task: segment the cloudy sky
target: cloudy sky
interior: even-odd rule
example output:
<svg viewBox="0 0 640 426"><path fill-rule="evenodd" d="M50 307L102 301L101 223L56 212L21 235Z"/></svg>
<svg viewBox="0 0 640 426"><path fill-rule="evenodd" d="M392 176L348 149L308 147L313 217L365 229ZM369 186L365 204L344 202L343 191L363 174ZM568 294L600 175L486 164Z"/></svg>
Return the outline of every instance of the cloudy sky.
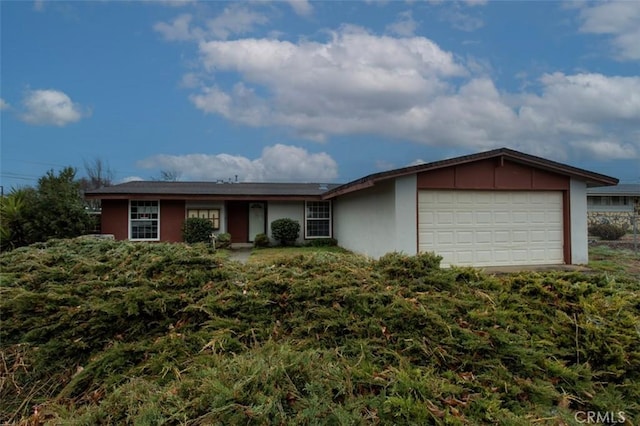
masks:
<svg viewBox="0 0 640 426"><path fill-rule="evenodd" d="M204 2L171 0L165 1L41 2L1 2L1 183L4 188L33 184L48 170L70 165L82 172L84 162L102 159L115 173L116 181L156 178L167 170L185 180L237 179L244 181L271 181L344 182L384 170L502 147L507 147L617 177L623 182L640 182L640 1L602 2L382 1L319 2L297 1Z"/></svg>

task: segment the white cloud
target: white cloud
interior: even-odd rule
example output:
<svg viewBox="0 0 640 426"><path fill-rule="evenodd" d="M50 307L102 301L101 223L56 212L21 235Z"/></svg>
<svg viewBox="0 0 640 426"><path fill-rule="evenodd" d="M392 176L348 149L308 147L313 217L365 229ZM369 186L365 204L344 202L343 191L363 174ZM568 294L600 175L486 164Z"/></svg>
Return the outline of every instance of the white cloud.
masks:
<svg viewBox="0 0 640 426"><path fill-rule="evenodd" d="M586 141L577 141L571 144L576 148L585 152L595 158L612 160L636 158L638 157L640 147L636 147L627 143L621 143L617 141L599 140L588 140Z"/></svg>
<svg viewBox="0 0 640 426"><path fill-rule="evenodd" d="M464 0L464 3L468 6L474 7L475 6L483 6L487 4L488 2L488 0Z"/></svg>
<svg viewBox="0 0 640 426"><path fill-rule="evenodd" d="M171 41L203 40L208 39L220 39L224 40L233 35L251 33L257 26L266 24L269 20L266 16L257 12L242 4L233 3L227 7L217 16L204 22L199 25L194 25L194 16L190 14L181 14L169 23L163 22L158 22L154 24L153 29L161 34L166 40Z"/></svg>
<svg viewBox="0 0 640 426"><path fill-rule="evenodd" d="M308 0L287 0L290 5L295 12L297 14L301 16L310 16L313 12L313 8Z"/></svg>
<svg viewBox="0 0 640 426"><path fill-rule="evenodd" d="M153 25L154 30L162 34L165 39L171 41L183 41L201 38L202 33L191 29L190 24L192 20L192 15L188 14L182 14L177 17L170 23L159 22Z"/></svg>
<svg viewBox="0 0 640 426"><path fill-rule="evenodd" d="M322 141L327 133L342 134L374 131L396 113L409 110L419 103L449 90L441 77L466 75L464 67L456 62L451 54L443 51L434 43L424 37L400 38L374 36L357 27L346 27L333 34L327 43L301 41L298 45L287 41L260 39L246 39L200 43L201 59L204 67L208 72L235 71L244 78L229 91L217 86L205 88L199 93L191 96L192 103L205 112L219 114L231 120L254 126L279 125L294 128L301 134ZM258 94L256 87L265 88L268 96Z"/></svg>
<svg viewBox="0 0 640 426"><path fill-rule="evenodd" d="M326 41L301 40L296 42L263 38L244 38L233 40L199 41L201 69L197 70L197 89L189 95L191 102L204 113L222 116L232 122L255 127L282 127L310 140L324 141L334 135L374 135L435 146L457 147L474 151L507 146L544 156L551 155L561 159L572 153L582 153L600 158L616 158L620 155L640 156L640 142L637 131L640 120L640 77L608 76L596 73L546 74L516 92L499 91L491 77L491 67L472 58L464 60L424 37L397 37L373 34L359 27L345 26L331 33ZM236 79L229 84L215 78L219 72ZM185 81L194 81L193 76L188 76ZM217 84L204 85L207 80Z"/></svg>
<svg viewBox="0 0 640 426"><path fill-rule="evenodd" d="M406 37L413 36L418 26L418 24L413 18L411 11L406 11L399 14L396 21L386 27L387 32L401 36Z"/></svg>
<svg viewBox="0 0 640 426"><path fill-rule="evenodd" d="M182 7L194 4L196 3L196 0L148 0L150 1L172 7Z"/></svg>
<svg viewBox="0 0 640 426"><path fill-rule="evenodd" d="M265 16L243 5L233 4L228 7L218 16L208 21L207 26L210 34L215 37L221 39L225 39L234 34L245 34L253 31L256 26L265 24L269 21Z"/></svg>
<svg viewBox="0 0 640 426"><path fill-rule="evenodd" d="M33 4L33 10L37 12L43 12L45 7L45 3L44 0L35 0Z"/></svg>
<svg viewBox="0 0 640 426"><path fill-rule="evenodd" d="M455 5L442 12L442 19L449 22L453 28L467 32L471 32L481 28L484 26L484 21L480 18L462 10L458 5Z"/></svg>
<svg viewBox="0 0 640 426"><path fill-rule="evenodd" d="M121 179L119 183L125 183L135 181L144 181L145 179L141 178L143 177L135 176L128 176Z"/></svg>
<svg viewBox="0 0 640 426"><path fill-rule="evenodd" d="M212 180L234 178L237 174L240 181L251 182L327 182L335 180L338 175L336 162L326 153L311 153L300 147L277 144L263 149L261 157L253 160L242 156L236 156L225 154L210 155L206 154L172 155L157 155L138 162L138 167L149 169L155 168L175 170L188 180Z"/></svg>
<svg viewBox="0 0 640 426"><path fill-rule="evenodd" d="M5 110L10 108L10 104L7 103L4 99L0 98L0 111Z"/></svg>
<svg viewBox="0 0 640 426"><path fill-rule="evenodd" d="M640 2L636 1L613 1L611 2L604 2L593 5L587 5L582 8L580 12L580 18L583 22L579 30L585 33L611 35L611 43L615 51L612 55L621 60L640 60L640 19Z"/></svg>
<svg viewBox="0 0 640 426"><path fill-rule="evenodd" d="M23 100L23 105L25 110L21 117L24 122L36 125L53 125L61 127L78 121L90 113L77 104L73 103L69 96L63 92L49 89L51 90L29 90Z"/></svg>

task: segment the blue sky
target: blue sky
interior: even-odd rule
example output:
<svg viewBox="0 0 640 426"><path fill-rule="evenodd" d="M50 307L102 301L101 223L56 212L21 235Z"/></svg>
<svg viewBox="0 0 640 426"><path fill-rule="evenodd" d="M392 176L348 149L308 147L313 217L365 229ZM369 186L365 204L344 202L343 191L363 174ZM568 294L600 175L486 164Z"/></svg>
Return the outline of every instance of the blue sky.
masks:
<svg viewBox="0 0 640 426"><path fill-rule="evenodd" d="M33 184L48 170L74 165L82 176L84 161L103 160L114 171L117 182L158 177L162 171L173 171L183 180L210 180L236 178L243 181L346 182L374 172L478 152L503 146L617 177L623 182L640 182L640 2L500 2L470 1L267 2L123 1L51 2L1 1L1 185L6 189Z"/></svg>

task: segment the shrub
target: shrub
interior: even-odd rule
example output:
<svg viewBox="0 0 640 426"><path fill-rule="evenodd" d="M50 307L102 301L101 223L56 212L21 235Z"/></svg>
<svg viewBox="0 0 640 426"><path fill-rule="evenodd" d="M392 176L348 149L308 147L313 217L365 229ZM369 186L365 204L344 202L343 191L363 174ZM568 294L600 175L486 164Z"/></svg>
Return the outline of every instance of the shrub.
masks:
<svg viewBox="0 0 640 426"><path fill-rule="evenodd" d="M210 220L202 218L193 217L185 220L183 227L183 240L187 243L191 244L200 242L211 243L211 236L214 230L213 225Z"/></svg>
<svg viewBox="0 0 640 426"><path fill-rule="evenodd" d="M306 245L310 247L329 247L336 246L338 245L338 241L334 238L321 238L317 239L314 239L309 241Z"/></svg>
<svg viewBox="0 0 640 426"><path fill-rule="evenodd" d="M624 226L606 223L591 225L588 230L590 235L594 236L599 237L604 240L618 240L627 233L627 226Z"/></svg>
<svg viewBox="0 0 640 426"><path fill-rule="evenodd" d="M216 242L215 244L217 249L225 249L230 247L231 245L231 234L227 233L221 233L216 235Z"/></svg>
<svg viewBox="0 0 640 426"><path fill-rule="evenodd" d="M262 233L255 235L254 242L254 246L257 247L268 247L270 243L269 239L267 235L263 233Z"/></svg>
<svg viewBox="0 0 640 426"><path fill-rule="evenodd" d="M275 220L271 223L272 235L274 239L280 242L280 244L284 246L289 245L293 245L299 236L300 230L300 226L299 222L292 219L285 218Z"/></svg>
<svg viewBox="0 0 640 426"><path fill-rule="evenodd" d="M425 253L420 253L414 256L410 256L402 253L393 252L386 254L379 259L377 263L378 267L382 270L385 275L390 278L417 278L431 271L440 269L441 256L429 252Z"/></svg>

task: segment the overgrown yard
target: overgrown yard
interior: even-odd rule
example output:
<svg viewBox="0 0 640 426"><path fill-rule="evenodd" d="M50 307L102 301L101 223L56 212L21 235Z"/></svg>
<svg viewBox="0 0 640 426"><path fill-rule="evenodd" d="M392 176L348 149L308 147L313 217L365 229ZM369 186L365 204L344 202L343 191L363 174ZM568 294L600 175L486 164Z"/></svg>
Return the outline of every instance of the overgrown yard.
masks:
<svg viewBox="0 0 640 426"><path fill-rule="evenodd" d="M552 272L489 276L472 269L439 269L435 257L390 255L378 261L331 250L257 256L244 266L203 249L176 244L142 244L77 239L40 244L1 254L1 422L31 424L258 424L569 424L580 424L586 411L612 414L611 420L640 425L640 282L632 270L610 267L605 263L623 257L596 251L603 273Z"/></svg>

